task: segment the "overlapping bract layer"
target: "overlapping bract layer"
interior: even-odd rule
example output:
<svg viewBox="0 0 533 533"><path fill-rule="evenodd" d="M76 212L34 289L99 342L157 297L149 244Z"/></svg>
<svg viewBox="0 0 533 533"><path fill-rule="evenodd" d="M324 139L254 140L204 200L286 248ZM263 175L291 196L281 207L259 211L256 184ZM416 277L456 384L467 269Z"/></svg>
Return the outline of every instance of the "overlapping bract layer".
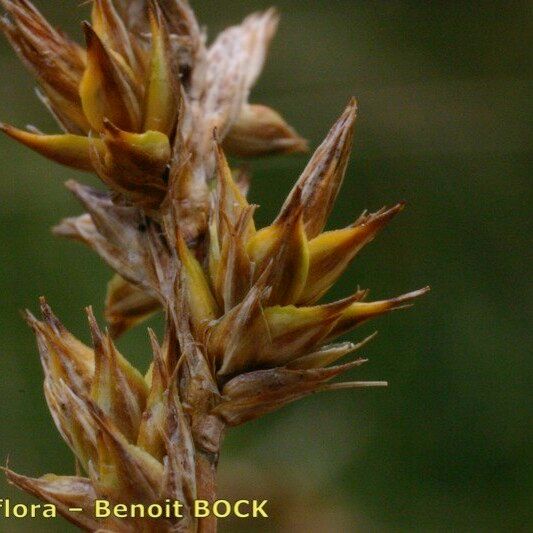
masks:
<svg viewBox="0 0 533 533"><path fill-rule="evenodd" d="M86 476L45 476L39 479L32 479L7 471L9 481L40 498L56 504L59 512L85 530L134 531L194 531L196 521L188 512L196 495L194 442L190 426L185 414L180 393L188 400L186 391L180 391L175 377L178 355L174 350L176 341L169 335L161 347L152 333L154 361L149 373L145 378L118 352L109 335L101 332L90 309L88 313L93 341L93 349L86 346L72 336L57 319L43 299L41 306L43 320L39 321L28 312L27 319L36 334L45 377L45 395L54 420L62 436L75 455L77 464ZM119 520L115 519L97 520L92 512L96 498L106 499L113 503L149 504L164 503L166 499L184 502L183 518L171 520ZM69 511L69 507L83 508L83 513Z"/></svg>
<svg viewBox="0 0 533 533"><path fill-rule="evenodd" d="M183 165L189 165L196 197L205 197L213 165L212 139L215 129L220 143L226 138L227 148L240 155L253 156L276 152L291 152L305 149L305 143L276 112L264 106L248 104L249 93L262 68L268 47L277 27L277 17L274 11L251 15L240 25L225 30L209 48L188 3L183 0L114 3L110 0L93 0L92 23L84 23L86 50L48 24L41 14L27 0L1 0L8 15L2 19L1 27L12 45L39 82L43 100L66 133L56 135L44 135L33 130L25 131L6 125L1 128L10 136L55 161L82 170L95 171L109 187L144 209L158 211L166 195L169 175L181 173Z"/></svg>
<svg viewBox="0 0 533 533"><path fill-rule="evenodd" d="M309 353L321 352L323 344L352 329L364 321L407 304L424 290L390 300L368 303L363 301L367 292L358 290L353 296L331 304L317 305L317 301L326 293L362 247L366 244L403 208L403 204L368 215L364 214L351 227L322 233L332 204L343 178L351 139L356 107L353 101L338 121L296 185L275 221L267 227L257 231L253 221L254 206L249 205L235 184L223 153L219 149L217 166L218 186L213 196L207 256L202 264L178 235L177 249L180 261L179 286L184 289L195 337L205 348L208 359L219 380L225 382L233 376L252 370L274 368L290 364L293 369L299 368L299 358L304 358L303 368L310 368ZM322 362L319 355L313 355L316 367L333 362L331 347L327 347ZM339 357L347 353L341 349Z"/></svg>
<svg viewBox="0 0 533 533"><path fill-rule="evenodd" d="M123 318L134 324L160 304L178 324L177 309L184 309L194 338L219 387L241 374L289 366L292 370L317 368L330 364L350 351L347 344L323 346L369 319L392 310L408 306L413 299L425 293L427 288L388 300L366 302L367 291L357 290L354 295L335 303L323 304L318 303L356 255L404 207L401 203L372 214L365 213L345 229L323 231L330 211L343 180L351 144L357 104L351 102L314 155L273 223L265 228L257 229L253 220L254 206L249 204L233 177L222 150L217 147L216 184L211 193L208 235L201 246L189 247L179 225L179 209L171 209L160 222L147 218L136 206L115 206L110 196L73 182L69 186L90 214L67 220L55 229L57 234L83 241L100 254L121 277L111 294L123 293L139 311Z"/></svg>

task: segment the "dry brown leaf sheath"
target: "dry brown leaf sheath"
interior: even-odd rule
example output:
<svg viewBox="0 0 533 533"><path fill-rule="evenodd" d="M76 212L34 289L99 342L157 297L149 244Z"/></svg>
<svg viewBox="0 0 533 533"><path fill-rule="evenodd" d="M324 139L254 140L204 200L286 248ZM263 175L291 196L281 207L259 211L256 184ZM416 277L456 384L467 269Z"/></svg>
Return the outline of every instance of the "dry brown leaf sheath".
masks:
<svg viewBox="0 0 533 533"><path fill-rule="evenodd" d="M82 472L74 477L48 475L36 480L7 471L9 481L44 501L54 503L64 517L87 531L208 532L217 530L215 519L197 519L192 511L194 499L216 499L216 468L224 429L254 419L319 390L365 386L364 382L328 383L365 360L337 363L362 345L333 341L366 320L408 305L428 288L388 300L366 302L366 291L359 291L343 300L323 305L320 301L355 256L403 207L403 203L362 216L346 229L323 231L344 177L350 151L357 108L353 99L309 162L272 225L258 230L254 222L254 207L246 201L247 178L236 179L223 152L245 157L306 150L306 142L272 109L248 102L250 91L260 73L279 18L274 10L252 15L219 35L210 47L186 0L93 0L91 23L84 23L85 49L51 26L28 0L0 0L5 10L0 28L37 81L42 100L57 120L62 132L51 136L2 124L1 129L9 136L53 160L77 169L95 172L107 187L105 192L69 180L67 186L86 209L86 214L60 222L54 233L83 242L101 256L116 273L107 290L106 313L110 332L100 330L91 310L87 309L93 347L85 346L65 329L42 299L40 320L28 312L27 321L36 334L44 375L45 396L57 427L74 454ZM161 342L150 332L154 361L145 377L118 352L112 339L162 308L166 317L166 331ZM95 519L90 510L96 498L116 503L158 503L169 499L184 502L182 519ZM83 507L84 513L71 513L70 507Z"/></svg>

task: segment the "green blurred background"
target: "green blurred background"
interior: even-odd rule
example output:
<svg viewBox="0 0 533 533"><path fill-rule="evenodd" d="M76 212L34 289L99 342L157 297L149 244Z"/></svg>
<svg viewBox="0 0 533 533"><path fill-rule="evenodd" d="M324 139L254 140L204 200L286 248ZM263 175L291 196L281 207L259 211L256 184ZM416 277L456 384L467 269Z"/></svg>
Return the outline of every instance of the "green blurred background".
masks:
<svg viewBox="0 0 533 533"><path fill-rule="evenodd" d="M324 0L277 0L283 20L264 73L252 99L276 107L316 147L351 95L359 98L360 110L352 162L330 226L348 225L364 208L374 209L406 199L408 208L356 261L331 296L336 297L352 292L357 284L371 288L374 298L391 296L430 284L434 290L410 311L393 314L362 328L350 337L359 339L377 328L381 334L364 352L371 363L353 373L352 379L387 379L391 386L387 390L345 391L312 397L228 434L221 463L222 494L231 497L270 497L273 521L221 525L221 531L490 532L532 530L531 383L531 179L526 170L532 156L528 138L531 115L531 2L452 2ZM82 211L61 184L72 177L95 183L93 179L55 165L2 137L0 175L1 306L0 311L0 462L10 456L10 466L29 475L73 472L73 460L54 428L43 399L41 370L33 337L19 316L19 308L37 309L37 296L45 294L68 328L88 342L83 307L93 303L100 316L109 270L97 257L81 246L53 238L48 229L63 217ZM48 132L57 129L33 94L33 83L3 39L1 45L0 119L21 126L30 123ZM252 200L262 205L258 215L263 225L270 221L307 160L298 156L255 161ZM211 35L253 10L269 7L269 0L192 2ZM49 18L77 37L88 10L72 0L36 1ZM120 341L122 350L145 369L150 354L144 326ZM0 521L0 532L72 531L65 522ZM31 501L0 481L0 497Z"/></svg>

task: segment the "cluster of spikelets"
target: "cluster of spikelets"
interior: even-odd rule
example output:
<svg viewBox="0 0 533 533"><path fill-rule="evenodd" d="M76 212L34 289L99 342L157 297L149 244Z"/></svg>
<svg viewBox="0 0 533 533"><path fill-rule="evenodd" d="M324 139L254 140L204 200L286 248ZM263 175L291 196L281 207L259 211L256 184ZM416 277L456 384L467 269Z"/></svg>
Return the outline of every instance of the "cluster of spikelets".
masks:
<svg viewBox="0 0 533 533"><path fill-rule="evenodd" d="M343 179L351 147L357 105L352 101L313 156L272 225L257 230L253 218L255 207L246 201L247 177L230 169L223 151L242 157L303 150L306 144L275 110L248 103L249 91L259 74L278 19L273 11L251 16L221 34L210 47L186 0L128 1L94 0L91 24L85 23L86 51L53 28L27 0L0 0L8 14L1 20L4 33L39 82L41 97L65 132L53 136L2 125L5 133L49 158L78 169L94 171L110 189L104 193L70 180L67 185L88 212L61 222L54 232L89 245L118 273L109 285L106 309L110 330L102 333L90 309L88 313L94 347L86 347L64 328L43 299L41 321L28 312L27 319L36 334L45 377L45 395L56 425L76 457L79 476L45 476L36 480L7 471L10 482L54 505L68 520L89 531L215 531L213 520L198 520L190 513L194 499L216 497L215 474L221 440L226 426L236 426L319 390L370 385L363 382L328 383L365 360L336 363L365 343L329 343L363 322L394 309L406 307L427 288L389 300L366 303L364 290L336 303L318 303L356 255L403 208L402 204L361 216L347 229L323 231ZM117 350L112 339L162 307L166 317L165 337L161 345L150 331L154 360L144 377ZM96 520L90 512L97 497L116 503L158 503L169 499L185 502L183 519ZM85 513L71 513L70 507L83 508Z"/></svg>

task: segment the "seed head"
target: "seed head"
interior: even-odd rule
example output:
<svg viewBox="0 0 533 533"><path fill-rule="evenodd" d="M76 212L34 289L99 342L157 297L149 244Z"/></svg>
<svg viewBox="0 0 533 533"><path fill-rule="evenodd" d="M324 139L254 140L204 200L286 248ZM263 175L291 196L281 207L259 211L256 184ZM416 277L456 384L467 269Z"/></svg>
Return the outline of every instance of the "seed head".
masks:
<svg viewBox="0 0 533 533"><path fill-rule="evenodd" d="M249 93L262 68L268 47L277 27L278 18L273 10L250 16L241 25L230 28L221 34L209 48L189 5L185 0L116 2L109 0L93 0L91 22L83 22L86 45L85 50L49 24L27 0L1 0L7 13L0 26L14 48L38 81L44 102L56 118L64 133L57 135L45 135L2 124L2 130L15 139L51 159L77 169L96 172L109 187L140 207L155 214L164 200L168 189L168 176L180 172L184 164L189 165L196 197L205 199L214 161L211 141L214 130L230 152L243 156L305 150L305 143L278 113L264 106L248 104Z"/></svg>
<svg viewBox="0 0 533 533"><path fill-rule="evenodd" d="M269 227L258 228L254 220L255 207L246 198L249 180L245 173L232 171L224 153L245 156L305 150L306 144L275 110L248 102L249 92L258 77L278 21L273 10L247 17L241 25L227 29L209 46L186 0L93 0L91 23L84 23L86 50L52 28L28 0L0 0L8 15L0 22L4 33L40 85L43 100L65 132L55 136L0 126L8 135L57 162L96 173L107 187L104 192L71 180L66 185L86 209L86 214L61 221L54 233L82 242L98 253L117 274L109 284L105 310L110 329L101 331L90 307L87 311L93 347L85 346L64 328L43 298L40 321L28 312L26 318L36 336L43 369L45 396L57 428L75 456L78 475L29 478L6 470L9 481L43 500L57 505L58 511L81 528L90 531L215 532L213 520L200 521L191 513L195 498L214 499L216 466L224 429L255 419L314 392L365 386L383 386L383 382L330 382L365 362L364 358L341 359L357 351L374 336L357 343L334 341L366 321L393 310L406 307L429 288L385 300L367 302L368 291L358 289L339 302L320 302L357 254L399 213L404 203L362 215L346 228L323 231L346 173L357 111L356 101L352 99L312 158ZM162 344L150 330L153 358L147 374L140 374L116 348L113 339L161 308L167 320ZM176 499L184 504L183 516L166 519L96 519L91 510L97 498L115 503L154 504ZM69 511L71 507L83 508L84 514Z"/></svg>

